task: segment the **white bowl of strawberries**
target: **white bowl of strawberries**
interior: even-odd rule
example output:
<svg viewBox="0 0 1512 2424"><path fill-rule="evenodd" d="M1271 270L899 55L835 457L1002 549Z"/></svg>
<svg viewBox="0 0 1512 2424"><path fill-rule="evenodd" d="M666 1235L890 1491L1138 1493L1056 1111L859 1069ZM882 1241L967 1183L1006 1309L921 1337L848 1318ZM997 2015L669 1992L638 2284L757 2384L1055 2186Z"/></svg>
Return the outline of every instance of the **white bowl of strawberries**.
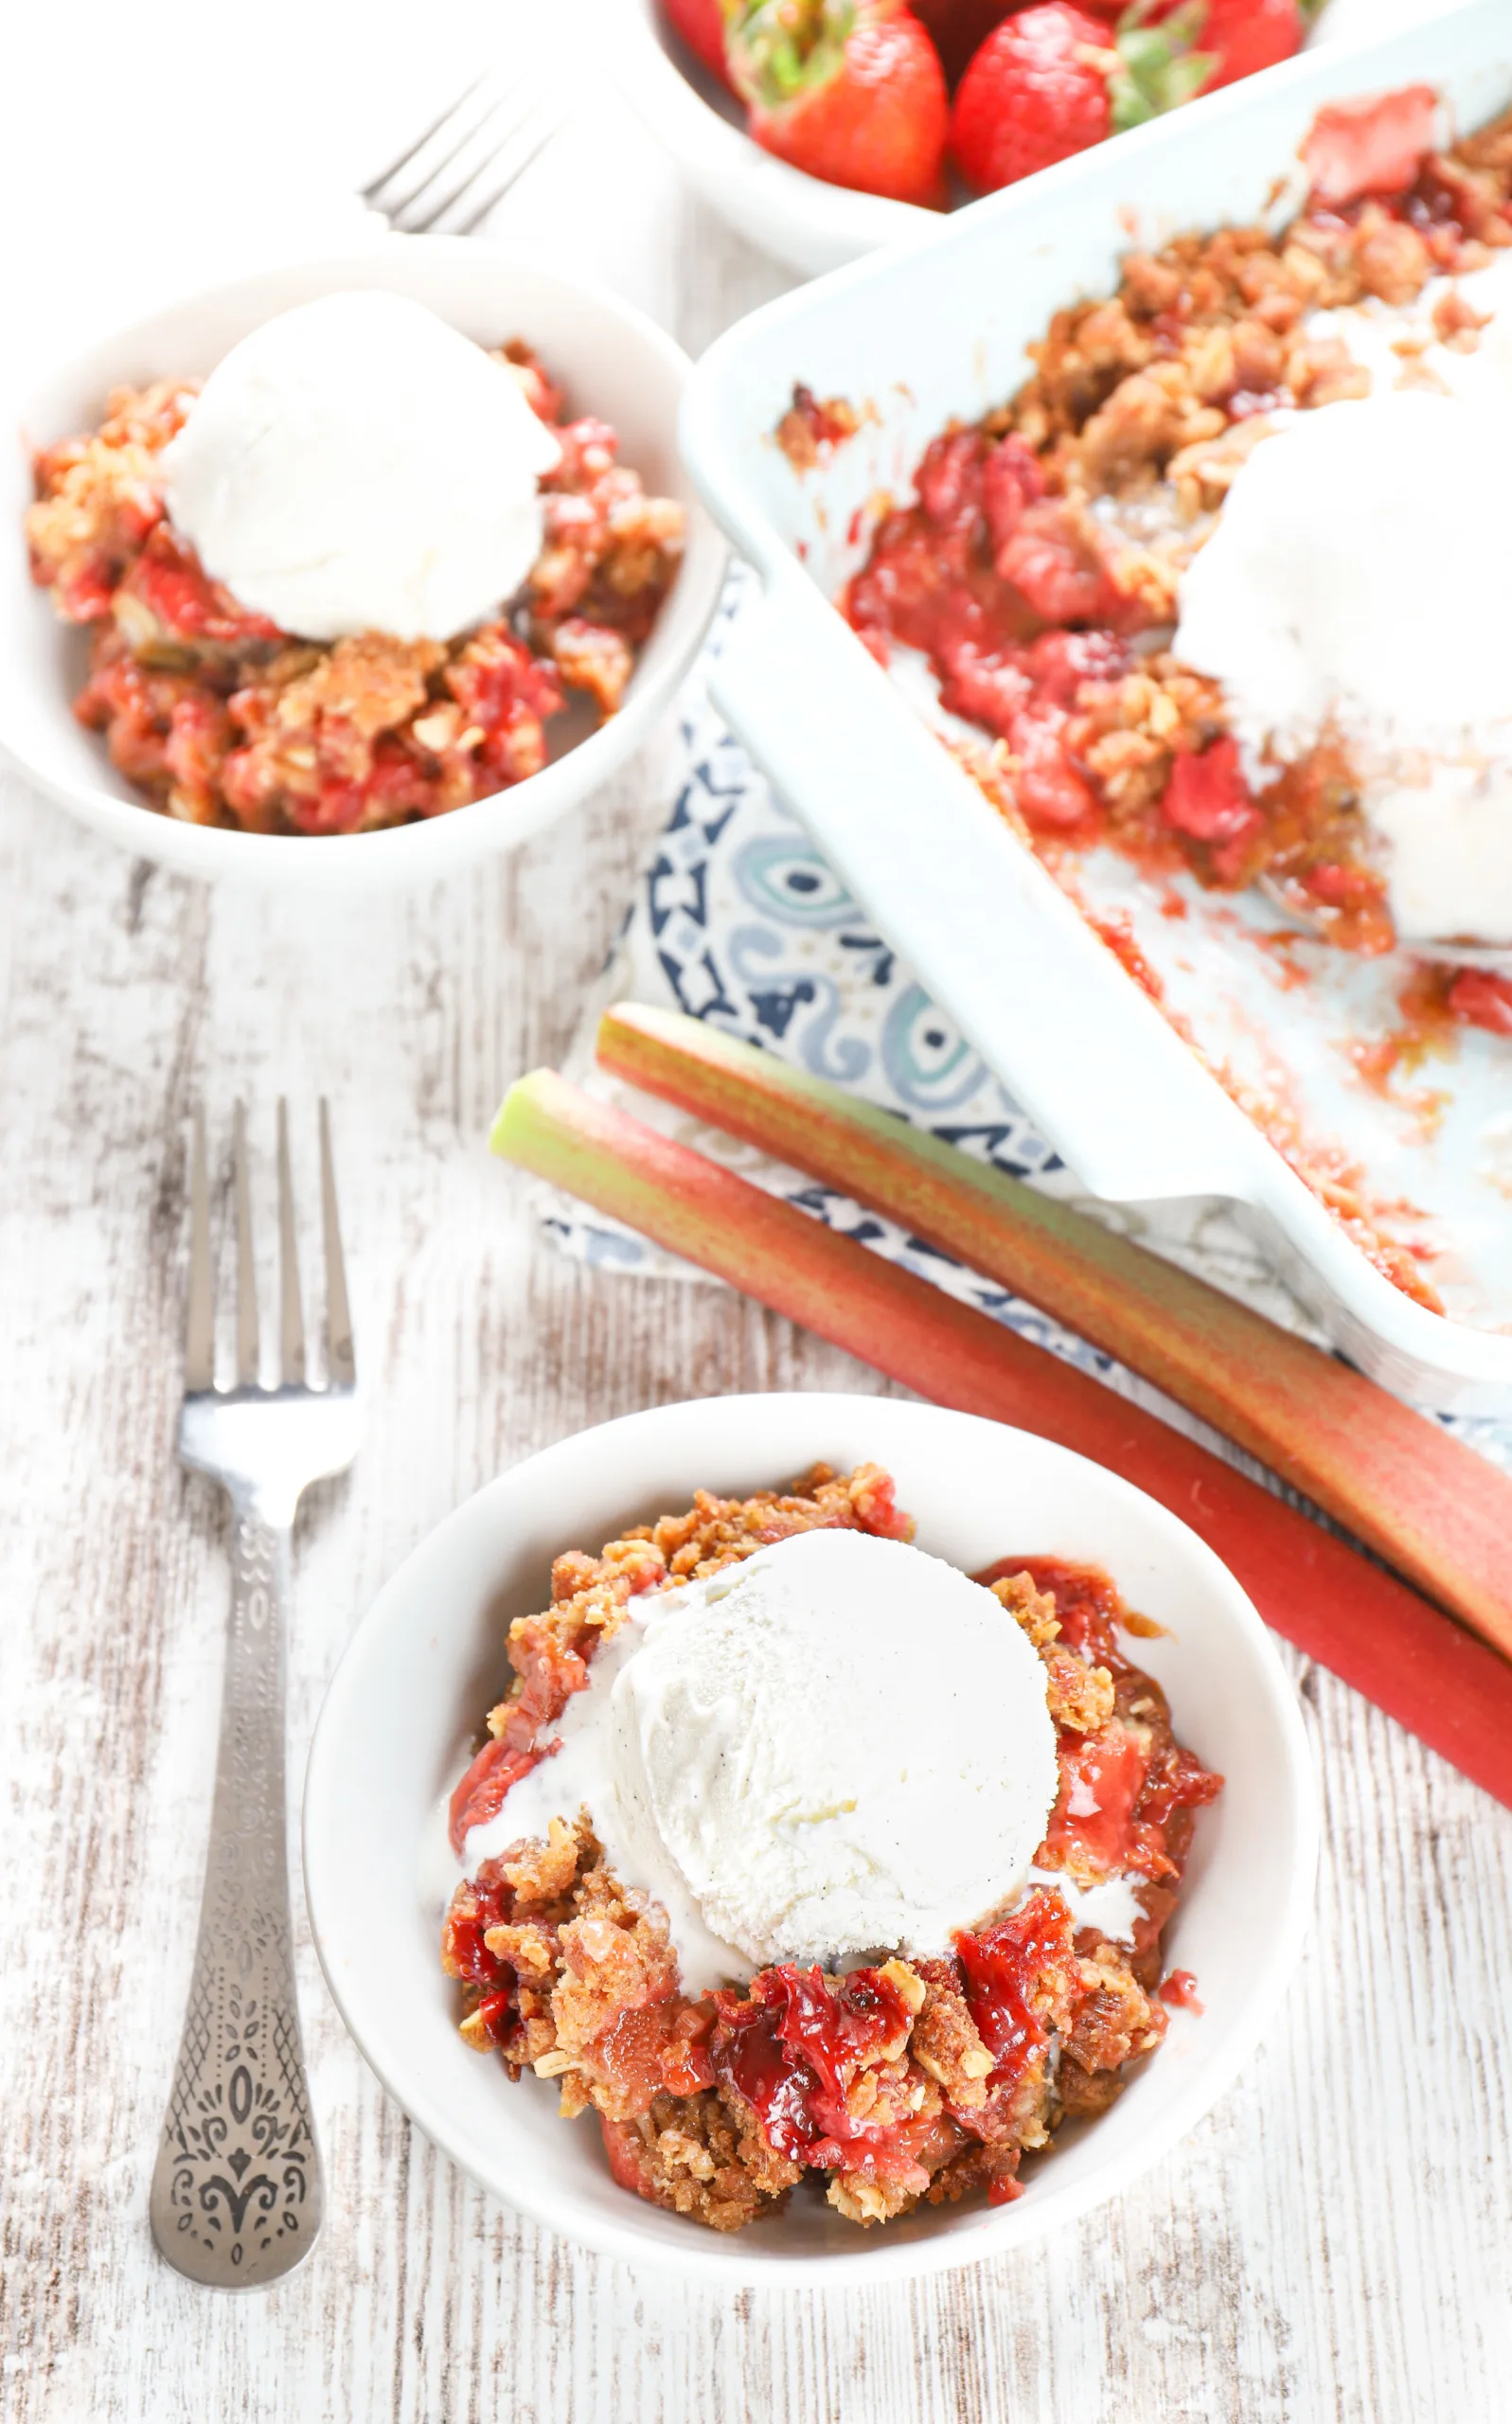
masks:
<svg viewBox="0 0 1512 2424"><path fill-rule="evenodd" d="M819 274L881 246L929 233L943 209L957 207L1154 116L1286 60L1303 45L1317 0L600 0L604 33L623 91L703 197L738 232L799 271Z"/></svg>

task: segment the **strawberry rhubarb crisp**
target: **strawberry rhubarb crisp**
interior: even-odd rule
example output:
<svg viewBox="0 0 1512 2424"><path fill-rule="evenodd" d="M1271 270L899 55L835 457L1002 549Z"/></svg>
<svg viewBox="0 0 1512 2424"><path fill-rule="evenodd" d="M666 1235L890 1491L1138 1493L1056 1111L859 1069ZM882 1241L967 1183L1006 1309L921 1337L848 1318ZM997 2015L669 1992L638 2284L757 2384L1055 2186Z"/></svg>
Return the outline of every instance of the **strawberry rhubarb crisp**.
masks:
<svg viewBox="0 0 1512 2424"><path fill-rule="evenodd" d="M577 693L599 720L614 715L675 574L683 544L683 508L647 493L604 420L574 411L530 348L516 340L490 354L402 296L367 293L328 296L267 323L228 355L207 381L170 377L112 393L98 427L42 451L26 529L34 575L64 619L88 632L89 668L74 710L151 804L183 820L276 834L346 834L433 817L525 781L547 762L548 728Z"/></svg>
<svg viewBox="0 0 1512 2424"><path fill-rule="evenodd" d="M1128 1631L1148 1631L1100 1571L1013 1555L974 1579L913 1547L888 1475L864 1465L738 1501L698 1493L691 1508L555 1562L550 1608L511 1627L512 1685L451 1804L452 1844L466 1869L442 1930L442 1966L460 1984L463 2037L509 2070L558 2081L564 2116L596 2113L614 2178L643 2199L727 2231L776 2211L799 2183L819 2184L841 2215L863 2225L981 2191L997 2202L1021 2194L1020 2164L1071 2116L1099 2114L1166 2031L1169 2005L1193 1999L1186 1972L1162 1981L1161 1934L1176 1906L1196 1810L1222 1782L1176 1741L1164 1694L1120 1646Z"/></svg>
<svg viewBox="0 0 1512 2424"><path fill-rule="evenodd" d="M1512 668L1503 592L1512 520L1512 115L1441 151L1434 95L1417 88L1323 112L1304 150L1310 196L1291 222L1188 235L1125 258L1119 292L1058 312L1018 393L977 424L944 430L917 466L914 501L883 511L844 603L855 630L885 664L899 647L922 653L938 685L961 753L1002 811L1053 864L1098 841L1222 891L1260 884L1286 917L1345 950L1378 954L1402 943L1432 962L1447 1018L1512 1035L1512 982L1452 959L1456 943L1512 944Z"/></svg>

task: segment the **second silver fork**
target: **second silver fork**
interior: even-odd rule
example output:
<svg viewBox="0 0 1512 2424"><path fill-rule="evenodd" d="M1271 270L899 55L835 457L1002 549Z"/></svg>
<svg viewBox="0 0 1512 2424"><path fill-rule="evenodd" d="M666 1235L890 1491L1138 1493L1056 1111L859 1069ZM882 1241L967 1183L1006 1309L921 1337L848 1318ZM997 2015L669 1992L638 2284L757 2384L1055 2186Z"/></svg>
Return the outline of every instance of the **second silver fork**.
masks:
<svg viewBox="0 0 1512 2424"><path fill-rule="evenodd" d="M215 1387L215 1323L204 1121L195 1122L190 1178L190 1262L184 1394L177 1441L182 1462L223 1486L233 1503L232 1593L211 1832L190 1995L149 2204L159 2251L182 2272L206 2287L261 2288L294 2268L310 2251L323 2222L324 2184L304 2060L294 1970L285 1813L284 1634L294 1518L304 1488L349 1465L360 1437L352 1338L325 1102L319 1110L327 1310L324 1387L308 1384L286 1109L278 1104L280 1382L262 1387L244 1113L237 1107L233 1164L237 1268L235 1386Z"/></svg>

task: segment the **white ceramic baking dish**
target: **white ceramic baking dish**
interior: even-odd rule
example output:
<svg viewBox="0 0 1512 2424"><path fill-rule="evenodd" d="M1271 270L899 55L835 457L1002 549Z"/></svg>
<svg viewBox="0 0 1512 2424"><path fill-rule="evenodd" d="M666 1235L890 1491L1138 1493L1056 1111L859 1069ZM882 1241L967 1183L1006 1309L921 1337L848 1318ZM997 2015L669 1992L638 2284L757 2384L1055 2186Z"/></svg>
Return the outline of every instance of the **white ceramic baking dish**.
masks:
<svg viewBox="0 0 1512 2424"><path fill-rule="evenodd" d="M1367 1180L1387 1196L1428 1190L1434 1231L1450 1240L1446 1319L1402 1294L1373 1266L1186 1046L827 602L865 552L868 511L880 492L903 493L924 443L952 417L973 419L1027 375L1026 346L1068 300L1112 290L1122 251L1188 225L1251 222L1272 206L1314 113L1326 100L1428 80L1459 128L1479 124L1512 101L1512 9L1506 0L1475 3L1379 42L1325 47L955 215L932 241L863 260L765 308L724 336L701 363L684 405L683 448L700 490L766 585L761 604L738 623L714 677L716 701L840 875L1089 1190L1116 1203L1226 1198L1260 1234L1282 1274L1343 1351L1397 1393L1444 1408L1499 1414L1512 1404L1512 1220L1507 1188L1475 1160L1510 1095L1505 1043L1472 1038L1439 1084L1451 1096L1437 1160L1416 1162L1344 1068L1339 1034L1310 1039L1332 1133L1362 1120L1373 1140ZM797 476L771 435L798 381L871 407L862 431L815 472ZM1190 888L1186 1002L1208 1007L1226 983L1235 910ZM1236 1004L1232 1034L1264 1070L1304 1013L1273 981ZM1333 965L1307 989L1343 1017L1361 967ZM1139 880L1106 864L1090 879L1102 908Z"/></svg>

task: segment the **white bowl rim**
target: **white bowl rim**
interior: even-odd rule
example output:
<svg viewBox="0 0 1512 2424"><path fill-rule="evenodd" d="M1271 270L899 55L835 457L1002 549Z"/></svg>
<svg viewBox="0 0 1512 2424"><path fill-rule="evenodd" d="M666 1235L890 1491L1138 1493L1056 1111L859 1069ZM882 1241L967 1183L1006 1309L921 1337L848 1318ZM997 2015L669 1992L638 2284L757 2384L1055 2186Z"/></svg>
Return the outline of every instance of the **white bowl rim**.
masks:
<svg viewBox="0 0 1512 2424"><path fill-rule="evenodd" d="M0 756L36 790L136 856L150 856L212 882L245 880L260 885L314 880L330 890L433 881L457 865L520 847L607 780L642 741L696 657L717 606L729 551L690 486L687 547L657 627L642 651L624 708L538 775L448 815L370 832L323 837L258 833L185 824L102 788L62 782L17 745L0 707ZM110 358L130 354L187 316L270 294L290 282L322 281L327 292L349 280L369 285L383 261L466 261L482 281L490 270L546 281L639 344L671 373L681 397L694 365L685 349L646 312L607 287L561 273L540 246L443 235L415 236L387 229L338 249L271 260L266 266L162 299L149 312L51 362L23 388L13 376L6 383L4 415L29 448L40 415L34 400L68 382L111 384ZM680 454L675 427L668 432L668 454ZM327 865L336 844L342 858Z"/></svg>
<svg viewBox="0 0 1512 2424"><path fill-rule="evenodd" d="M302 1804L303 1870L312 1934L326 1981L348 2031L382 2083L425 2135L481 2187L544 2226L625 2262L693 2274L726 2287L843 2286L937 2273L1011 2251L1122 2193L1177 2145L1226 2092L1256 2048L1295 1968L1310 1922L1319 1852L1322 1809L1314 1762L1295 1694L1256 1609L1216 1554L1175 1516L1120 1476L1037 1435L918 1401L842 1392L755 1392L656 1406L578 1431L518 1461L466 1500L411 1549L360 1620L331 1677L311 1742ZM901 2243L869 2232L855 2252L741 2258L742 2233L725 2237L691 2224L674 2249L643 2237L637 2200L625 2194L625 2215L584 2217L551 2174L539 2181L502 2176L450 2122L421 2078L391 2076L365 2041L359 1998L348 1995L328 1952L325 1916L340 1898L339 1873L326 1864L322 1813L340 1790L347 1711L360 1697L365 1665L378 1655L431 1559L447 1543L489 1526L493 1509L511 1496L548 1482L593 1448L614 1491L614 1443L629 1431L673 1430L696 1405L702 1421L736 1434L752 1408L791 1409L809 1421L881 1414L890 1427L940 1424L996 1434L1010 1446L1092 1477L1093 1489L1133 1504L1209 1581L1225 1618L1248 1643L1283 1745L1285 1770L1275 1786L1292 1822L1293 1850L1282 1911L1223 2052L1185 2087L1111 2172L1067 2191L1041 2174L1035 2196L1000 2208L993 2224L958 2240L949 2232Z"/></svg>

